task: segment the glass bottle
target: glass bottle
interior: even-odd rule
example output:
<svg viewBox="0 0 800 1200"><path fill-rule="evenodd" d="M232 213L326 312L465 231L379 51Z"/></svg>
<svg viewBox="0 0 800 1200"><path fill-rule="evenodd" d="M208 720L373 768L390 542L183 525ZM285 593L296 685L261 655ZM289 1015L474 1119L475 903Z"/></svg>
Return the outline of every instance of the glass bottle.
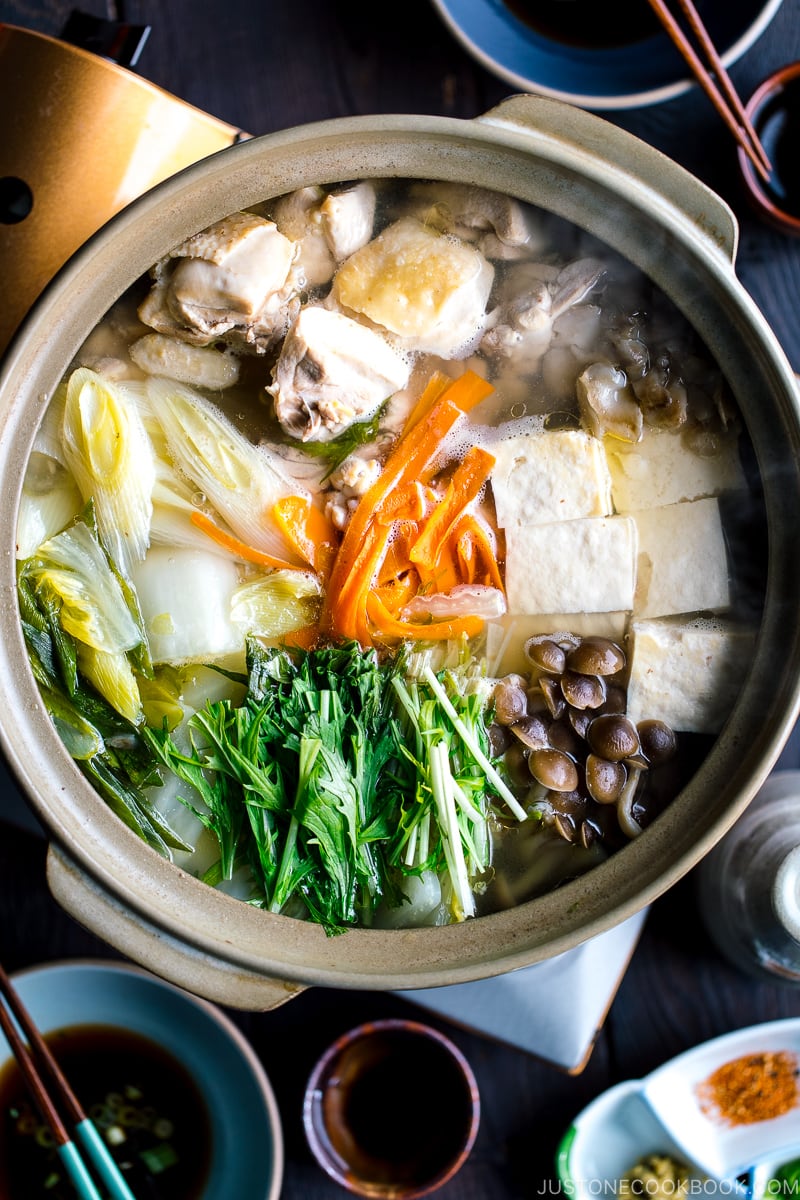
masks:
<svg viewBox="0 0 800 1200"><path fill-rule="evenodd" d="M739 820L700 864L697 870L698 904L708 932L718 949L733 965L754 976L800 986L800 770L777 770L771 775Z"/></svg>

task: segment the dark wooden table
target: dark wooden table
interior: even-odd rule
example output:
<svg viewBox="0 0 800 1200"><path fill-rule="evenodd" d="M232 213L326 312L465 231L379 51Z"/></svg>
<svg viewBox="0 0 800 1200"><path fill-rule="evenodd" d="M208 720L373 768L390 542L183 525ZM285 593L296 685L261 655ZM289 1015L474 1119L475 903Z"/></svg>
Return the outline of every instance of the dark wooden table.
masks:
<svg viewBox="0 0 800 1200"><path fill-rule="evenodd" d="M83 0L82 11L152 25L152 33L138 66L139 72L178 96L255 135L335 116L389 112L475 117L509 94L512 89L476 65L452 38L426 0L411 0L390 9L361 0L224 0L129 0ZM457 1178L439 1193L443 1200L504 1200L542 1195L553 1175L553 1155L560 1136L583 1105L614 1082L648 1072L670 1056L706 1039L750 1023L800 1014L800 989L754 981L722 961L709 941L697 913L691 875L657 901L587 1067L572 1077L519 1051L431 1019L455 1037L475 1068L483 1100L482 1126L473 1154ZM741 223L738 274L773 327L795 370L800 370L800 243L768 230L751 215L739 186L734 147L706 98L697 90L665 105L606 115L687 166L731 203ZM305 1145L301 1125L301 1091L314 1058L338 1033L365 1018L420 1012L395 995L313 989L271 1014L233 1014L265 1062L280 1104L287 1148L283 1196L290 1200L331 1200L345 1194L316 1167ZM44 840L0 824L0 959L11 969L60 957L114 955L57 908L44 886ZM800 0L786 0L773 23L732 74L741 93L747 96L766 73L800 57ZM0 0L0 20L57 36L72 6L65 0ZM793 736L781 765L800 766Z"/></svg>

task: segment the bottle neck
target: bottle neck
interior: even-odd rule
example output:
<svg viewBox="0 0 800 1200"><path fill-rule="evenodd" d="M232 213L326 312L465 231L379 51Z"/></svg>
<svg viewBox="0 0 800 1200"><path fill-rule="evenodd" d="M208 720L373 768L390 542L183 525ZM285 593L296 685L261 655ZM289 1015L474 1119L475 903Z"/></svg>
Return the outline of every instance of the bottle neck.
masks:
<svg viewBox="0 0 800 1200"><path fill-rule="evenodd" d="M783 857L777 869L772 887L772 903L777 920L789 935L800 945L800 846L796 846Z"/></svg>

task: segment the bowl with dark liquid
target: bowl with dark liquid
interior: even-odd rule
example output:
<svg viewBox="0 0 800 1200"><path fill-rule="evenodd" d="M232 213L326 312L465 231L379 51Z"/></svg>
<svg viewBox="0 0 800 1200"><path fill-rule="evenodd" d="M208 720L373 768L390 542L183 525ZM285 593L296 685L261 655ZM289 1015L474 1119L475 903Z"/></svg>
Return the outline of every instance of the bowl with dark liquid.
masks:
<svg viewBox="0 0 800 1200"><path fill-rule="evenodd" d="M782 67L764 80L746 104L746 111L764 147L771 164L771 170L767 178L760 177L742 149L738 151L740 171L750 200L757 213L769 224L781 232L800 237L800 170L797 157L798 132L800 128L800 61Z"/></svg>
<svg viewBox="0 0 800 1200"><path fill-rule="evenodd" d="M689 70L646 0L617 0L612 6L591 0L432 0L439 13L456 38L486 68L518 89L563 100L594 110L626 109L670 100L695 86ZM760 36L779 9L782 0L736 0L724 5L698 0L697 8L726 68L738 60Z"/></svg>
<svg viewBox="0 0 800 1200"><path fill-rule="evenodd" d="M386 1200L412 1200L429 1194L450 1181L466 1160L477 1136L481 1105L476 1080L466 1059L451 1040L432 1027L402 1018L364 1023L342 1035L319 1059L308 1080L304 1105L304 1126L311 1151L329 1176L354 1194Z"/></svg>
<svg viewBox="0 0 800 1200"><path fill-rule="evenodd" d="M77 1096L118 1165L134 1195L163 1200L278 1200L283 1172L282 1134L277 1104L262 1065L238 1028L217 1007L126 963L79 960L48 964L15 974L15 987ZM74 1195L49 1131L27 1093L21 1073L4 1038L0 1035L0 1194L7 1200L69 1200Z"/></svg>

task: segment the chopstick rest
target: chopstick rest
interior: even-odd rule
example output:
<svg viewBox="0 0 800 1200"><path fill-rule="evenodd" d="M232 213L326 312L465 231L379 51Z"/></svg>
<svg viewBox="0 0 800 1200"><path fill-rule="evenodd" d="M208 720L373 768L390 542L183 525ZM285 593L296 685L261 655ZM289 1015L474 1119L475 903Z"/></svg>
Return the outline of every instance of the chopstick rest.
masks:
<svg viewBox="0 0 800 1200"><path fill-rule="evenodd" d="M0 993L5 1004L0 1003L0 1025L33 1098L55 1139L58 1155L76 1188L81 1200L103 1200L91 1172L59 1111L58 1104L62 1106L89 1161L113 1200L136 1200L101 1136L85 1112L32 1018L22 1003L4 968L0 965ZM18 1030L25 1034L27 1046Z"/></svg>

